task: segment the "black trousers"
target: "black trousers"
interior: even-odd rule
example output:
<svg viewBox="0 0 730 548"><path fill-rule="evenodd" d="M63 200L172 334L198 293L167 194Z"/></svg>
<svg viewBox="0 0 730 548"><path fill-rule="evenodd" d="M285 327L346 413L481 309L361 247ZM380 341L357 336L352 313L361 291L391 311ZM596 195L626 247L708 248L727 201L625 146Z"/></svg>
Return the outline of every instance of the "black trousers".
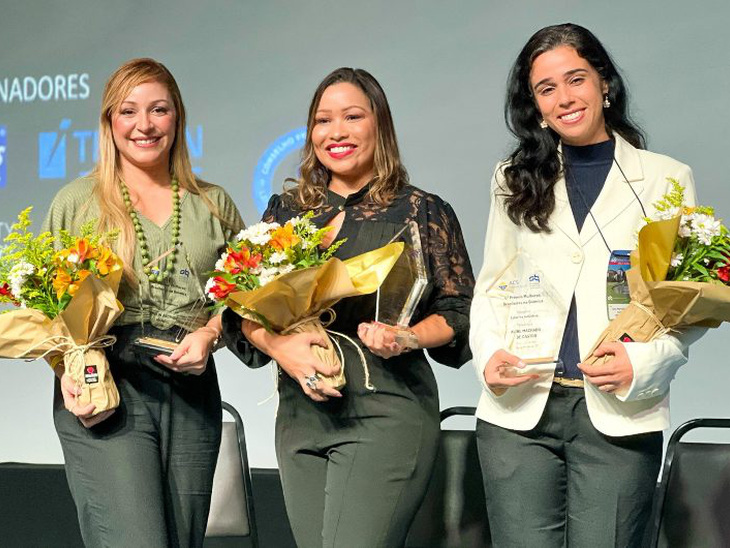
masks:
<svg viewBox="0 0 730 548"><path fill-rule="evenodd" d="M288 379L281 379L280 402L276 423L276 448L287 512L297 545L301 548L397 548L404 544L408 531L427 489L437 451L440 428L437 414L429 412L417 402L381 392L354 397L369 398L370 415L338 416L328 410L327 406L310 400Z"/></svg>
<svg viewBox="0 0 730 548"><path fill-rule="evenodd" d="M64 407L57 380L54 402L54 421L64 454L68 483L76 505L83 539L87 547L137 547L156 548L202 546L208 516L213 477L221 437L221 404L215 368L211 358L203 376L187 376L170 372L151 360L150 355L137 353L131 343L141 330L137 326L116 328L113 332L119 340L107 353L121 398L120 406L113 415L95 427L87 429ZM147 327L146 335L165 336L164 332Z"/></svg>
<svg viewBox="0 0 730 548"><path fill-rule="evenodd" d="M573 548L638 547L642 545L662 456L662 432L622 437L608 437L597 431L591 423L586 407L583 389L553 385L544 413L536 427L529 431L511 431L480 420L477 426L477 439L486 495L489 521L494 547L569 547Z"/></svg>

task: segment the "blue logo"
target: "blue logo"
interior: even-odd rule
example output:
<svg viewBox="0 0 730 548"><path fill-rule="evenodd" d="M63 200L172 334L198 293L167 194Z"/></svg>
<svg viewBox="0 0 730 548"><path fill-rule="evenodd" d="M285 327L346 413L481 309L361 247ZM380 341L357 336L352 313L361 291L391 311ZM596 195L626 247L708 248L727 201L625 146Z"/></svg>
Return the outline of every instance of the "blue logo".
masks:
<svg viewBox="0 0 730 548"><path fill-rule="evenodd" d="M7 147L7 129L5 125L0 125L0 188L6 187L7 181L7 163L6 159Z"/></svg>
<svg viewBox="0 0 730 548"><path fill-rule="evenodd" d="M284 158L293 152L300 149L306 141L306 127L300 127L281 136L271 143L260 158L255 168L252 188L253 200L260 214L264 212L272 193L272 180L277 168Z"/></svg>
<svg viewBox="0 0 730 548"><path fill-rule="evenodd" d="M528 279L530 283L539 283L540 281L540 276L537 274L532 274L534 275L530 275Z"/></svg>
<svg viewBox="0 0 730 548"><path fill-rule="evenodd" d="M66 144L67 136L65 132L71 127L71 119L63 119L59 125L59 132L41 132L38 137L39 155L38 167L39 171L39 178L65 178L66 174Z"/></svg>
<svg viewBox="0 0 730 548"><path fill-rule="evenodd" d="M71 176L84 176L88 174L98 160L98 131L85 129L71 131L72 121L68 119L62 119L59 125L58 131L40 132L38 136L38 173L40 179L65 179ZM190 128L186 128L186 141L191 159L193 163L193 172L200 175L202 168L194 163L203 158L203 126L197 125L192 133Z"/></svg>

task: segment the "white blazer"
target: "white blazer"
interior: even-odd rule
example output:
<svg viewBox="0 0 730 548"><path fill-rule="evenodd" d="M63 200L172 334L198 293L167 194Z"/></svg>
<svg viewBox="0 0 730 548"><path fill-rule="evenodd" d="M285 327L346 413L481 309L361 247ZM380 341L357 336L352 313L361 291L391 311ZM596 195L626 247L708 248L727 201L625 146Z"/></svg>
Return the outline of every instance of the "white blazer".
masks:
<svg viewBox="0 0 730 548"><path fill-rule="evenodd" d="M483 265L477 280L471 311L470 342L476 371L483 388L477 411L478 418L502 427L515 430L530 430L536 426L544 410L553 379L555 363L548 367L538 379L507 390L499 397L487 387L483 376L486 363L496 350L504 348L504 320L485 292L519 249L523 249L541 269L557 291L567 311L575 293L580 354L583 360L609 321L606 309L606 273L610 255L592 219L588 215L579 233L569 201L564 177L555 184L555 208L549 220L552 233L534 233L525 227L515 225L507 216L500 190L506 191L503 172L504 163L495 170ZM622 436L666 429L669 425L669 386L679 367L688 362L688 344L705 331L689 330L683 334L666 335L648 343L624 343L634 370L633 383L623 396L604 393L589 383L585 383L585 399L592 424L601 432L610 436ZM669 157L637 149L616 134L615 159L604 185L591 210L611 250L635 248L637 230L643 225L640 205L617 165L617 161L650 217L655 213L653 204L671 189L667 177L676 178L685 188L687 205L694 205L696 197L691 168Z"/></svg>

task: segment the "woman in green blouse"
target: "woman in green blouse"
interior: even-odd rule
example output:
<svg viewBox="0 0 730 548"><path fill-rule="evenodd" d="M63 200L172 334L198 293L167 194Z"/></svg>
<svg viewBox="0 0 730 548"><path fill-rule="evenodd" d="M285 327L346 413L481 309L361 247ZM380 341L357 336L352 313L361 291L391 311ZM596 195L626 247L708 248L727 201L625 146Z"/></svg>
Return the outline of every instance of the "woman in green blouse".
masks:
<svg viewBox="0 0 730 548"><path fill-rule="evenodd" d="M57 371L53 419L64 451L68 481L76 504L84 542L89 546L202 546L221 431L221 402L212 353L221 332L220 317L199 312L206 272L211 271L224 246L244 226L235 205L223 189L194 178L185 142L185 112L178 86L167 68L152 59L136 59L123 64L104 86L99 137L99 162L91 175L68 184L55 197L46 220L46 229L55 234L64 229L77 233L82 223L94 219L100 231L119 230L115 248L126 266L118 297L126 309L111 332L118 340L107 353L121 398L119 408L93 415L94 405L76 406L74 381ZM181 327L190 330L170 356L147 351L134 343L141 336L174 340Z"/></svg>

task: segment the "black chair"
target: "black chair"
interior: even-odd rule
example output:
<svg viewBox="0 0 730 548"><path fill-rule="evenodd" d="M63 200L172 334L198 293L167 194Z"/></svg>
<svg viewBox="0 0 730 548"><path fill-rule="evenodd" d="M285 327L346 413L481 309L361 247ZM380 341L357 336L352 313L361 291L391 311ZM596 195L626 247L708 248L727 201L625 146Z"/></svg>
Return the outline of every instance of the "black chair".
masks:
<svg viewBox="0 0 730 548"><path fill-rule="evenodd" d="M468 430L442 430L439 451L434 470L425 499L410 529L406 544L406 548L484 548L491 545L481 471L479 463L474 429ZM474 407L452 407L441 412L441 422L452 416L473 416L476 410Z"/></svg>
<svg viewBox="0 0 730 548"><path fill-rule="evenodd" d="M248 540L247 546L258 547L258 536L254 511L250 472L248 463L243 422L238 412L230 404L223 402L223 409L233 417L233 421L223 421L221 445L214 478L211 505L206 534L205 547L217 547L241 545L244 539Z"/></svg>
<svg viewBox="0 0 730 548"><path fill-rule="evenodd" d="M662 547L699 547L706 548L730 546L730 443L701 443L680 441L685 434L698 428L719 428L730 429L730 419L694 419L679 426L671 437L667 448L661 482L657 488L650 526L651 539L650 544L651 548Z"/></svg>
<svg viewBox="0 0 730 548"><path fill-rule="evenodd" d="M48 546L63 548L84 548L78 522L76 508L69 489L63 465L54 464L0 463L0 545L4 548L20 548Z"/></svg>

